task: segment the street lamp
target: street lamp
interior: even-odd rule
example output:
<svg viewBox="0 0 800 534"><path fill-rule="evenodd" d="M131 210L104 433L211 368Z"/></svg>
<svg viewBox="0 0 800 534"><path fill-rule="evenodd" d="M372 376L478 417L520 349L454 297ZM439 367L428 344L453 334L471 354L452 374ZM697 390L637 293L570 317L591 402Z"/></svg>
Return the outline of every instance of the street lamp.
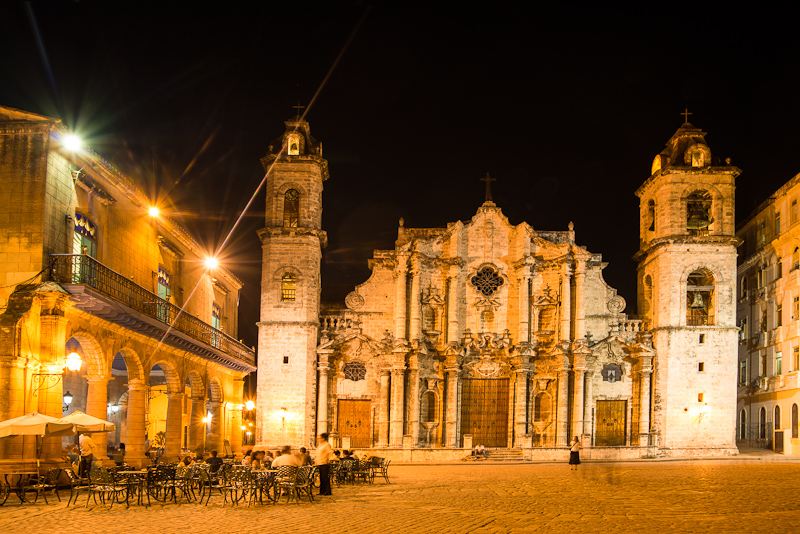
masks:
<svg viewBox="0 0 800 534"><path fill-rule="evenodd" d="M73 395L68 391L63 395L64 409L64 411L68 410L71 403L73 399Z"/></svg>
<svg viewBox="0 0 800 534"><path fill-rule="evenodd" d="M83 144L82 140L78 136L74 134L70 134L65 136L62 140L62 145L68 150L72 152L76 152L82 148Z"/></svg>
<svg viewBox="0 0 800 534"><path fill-rule="evenodd" d="M250 411L254 409L255 408L255 404L253 400L248 400L247 402L246 400L245 406L246 410Z"/></svg>
<svg viewBox="0 0 800 534"><path fill-rule="evenodd" d="M66 367L69 371L76 372L80 371L82 364L82 360L79 354L73 350L66 358Z"/></svg>

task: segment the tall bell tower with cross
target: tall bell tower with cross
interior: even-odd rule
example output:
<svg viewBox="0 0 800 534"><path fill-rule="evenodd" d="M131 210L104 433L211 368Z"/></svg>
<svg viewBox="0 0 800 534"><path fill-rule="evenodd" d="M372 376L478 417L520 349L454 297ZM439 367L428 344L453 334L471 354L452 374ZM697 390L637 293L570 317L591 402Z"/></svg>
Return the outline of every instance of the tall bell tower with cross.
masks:
<svg viewBox="0 0 800 534"><path fill-rule="evenodd" d="M666 456L715 456L735 454L737 335L735 300L736 288L735 181L741 170L713 156L705 140L706 133L688 123L688 109L683 112L684 122L653 161L650 175L635 193L640 199L640 248L634 258L638 263L638 309L649 330L656 353L651 369L644 369L643 376L652 376L652 404L657 407L648 428L640 428L641 445L656 445Z"/></svg>
<svg viewBox="0 0 800 534"><path fill-rule="evenodd" d="M316 350L318 339L321 279L320 274L321 251L328 241L322 227L322 200L323 182L329 177L327 161L322 158L322 144L311 136L309 123L301 116L303 106L297 105L298 114L285 122L285 132L268 146L267 154L261 161L266 173L266 196L265 227L258 232L262 243L261 317L258 326L258 379L256 445L271 449L286 444L309 447L315 445L317 369Z"/></svg>

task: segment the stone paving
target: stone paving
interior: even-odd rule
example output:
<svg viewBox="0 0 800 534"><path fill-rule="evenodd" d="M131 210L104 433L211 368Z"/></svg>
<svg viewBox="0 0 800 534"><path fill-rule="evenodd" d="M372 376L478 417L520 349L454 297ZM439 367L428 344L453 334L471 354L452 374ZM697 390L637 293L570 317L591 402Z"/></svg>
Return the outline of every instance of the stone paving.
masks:
<svg viewBox="0 0 800 534"><path fill-rule="evenodd" d="M313 504L222 508L216 496L208 507L192 504L123 507L69 507L62 504L17 505L9 503L0 509L0 533L65 532L71 530L83 532L168 533L322 532L327 533L396 533L419 532L456 533L595 533L658 532L681 533L716 532L760 533L800 531L800 499L796 498L800 471L800 463L739 459L726 460L653 462L584 463L574 473L564 464L505 464L480 462L452 465L402 465L390 467L391 484L376 481L375 485L334 487L334 497L321 497Z"/></svg>

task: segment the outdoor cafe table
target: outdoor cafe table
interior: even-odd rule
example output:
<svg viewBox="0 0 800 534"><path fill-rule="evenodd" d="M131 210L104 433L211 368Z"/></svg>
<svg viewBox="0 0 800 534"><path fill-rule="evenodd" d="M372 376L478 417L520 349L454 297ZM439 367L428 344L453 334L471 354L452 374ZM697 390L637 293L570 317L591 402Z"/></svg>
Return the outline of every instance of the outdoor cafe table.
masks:
<svg viewBox="0 0 800 534"><path fill-rule="evenodd" d="M11 471L3 472L5 482L5 486L9 492L5 494L0 505L5 504L10 491L14 491L17 495L21 503L27 502L24 495L23 482L34 476L38 476L38 471L31 471L13 470ZM8 481L8 476L18 476L19 478L14 486Z"/></svg>
<svg viewBox="0 0 800 534"><path fill-rule="evenodd" d="M115 476L121 476L128 477L128 484L129 492L132 487L134 487L136 491L138 505L142 504L142 495L146 478L148 471L146 469L139 470L117 471Z"/></svg>
<svg viewBox="0 0 800 534"><path fill-rule="evenodd" d="M259 501L263 504L263 495L265 490L268 499L274 502L277 502L277 489L275 477L277 473L277 469L254 469L250 471L257 484L257 489L259 492ZM270 494L270 489L274 490L271 496Z"/></svg>

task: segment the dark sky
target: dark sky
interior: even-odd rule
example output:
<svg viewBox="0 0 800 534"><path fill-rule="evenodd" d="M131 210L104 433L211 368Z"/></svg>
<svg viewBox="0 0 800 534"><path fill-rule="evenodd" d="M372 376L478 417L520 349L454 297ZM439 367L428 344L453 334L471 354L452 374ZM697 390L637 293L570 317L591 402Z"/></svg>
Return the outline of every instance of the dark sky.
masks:
<svg viewBox="0 0 800 534"><path fill-rule="evenodd" d="M800 169L795 157L800 141L800 47L791 13L754 5L739 13L728 4L704 7L698 3L658 4L659 9L615 10L605 5L513 8L485 2L431 2L435 7L369 5L364 2L266 2L237 7L235 3L41 2L34 5L7 2L0 6L0 104L60 118L85 138L92 147L127 172L212 250L220 245L264 175L259 162L271 140L281 135L297 101L308 105L340 53L341 58L307 114L314 136L323 142L331 173L324 192L324 226L330 237L323 258L323 299L337 300L369 276L366 262L375 248L392 249L400 216L412 227L438 226L472 217L484 198L482 178L488 170L496 179L493 198L514 225L526 220L536 229L561 230L574 220L578 242L610 262L604 277L628 300L628 313L635 313L635 266L630 258L638 245L638 200L633 193L649 174L652 159L683 121L680 113L688 105L691 123L705 130L712 153L744 169L736 188L739 220ZM255 345L261 249L255 231L263 225L264 195L260 195L223 252L224 262L247 284L242 295L240 337Z"/></svg>

